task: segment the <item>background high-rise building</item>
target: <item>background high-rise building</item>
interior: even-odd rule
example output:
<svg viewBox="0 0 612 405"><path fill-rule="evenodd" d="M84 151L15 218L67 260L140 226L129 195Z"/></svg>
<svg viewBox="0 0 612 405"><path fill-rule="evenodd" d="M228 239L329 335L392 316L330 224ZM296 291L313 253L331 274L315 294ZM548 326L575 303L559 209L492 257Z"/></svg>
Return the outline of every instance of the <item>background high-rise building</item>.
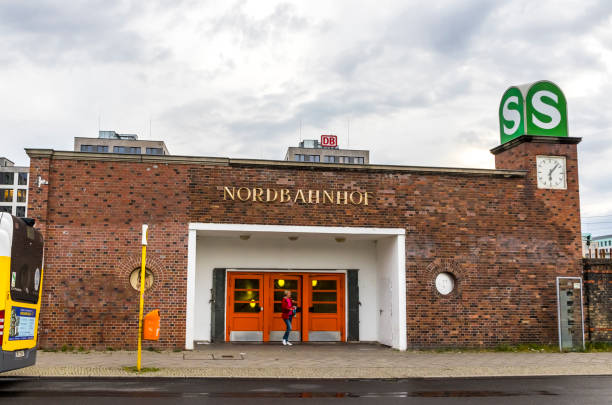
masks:
<svg viewBox="0 0 612 405"><path fill-rule="evenodd" d="M25 217L27 214L28 189L29 177L29 167L17 166L10 160L4 157L0 157L0 212L6 212L19 217Z"/></svg>

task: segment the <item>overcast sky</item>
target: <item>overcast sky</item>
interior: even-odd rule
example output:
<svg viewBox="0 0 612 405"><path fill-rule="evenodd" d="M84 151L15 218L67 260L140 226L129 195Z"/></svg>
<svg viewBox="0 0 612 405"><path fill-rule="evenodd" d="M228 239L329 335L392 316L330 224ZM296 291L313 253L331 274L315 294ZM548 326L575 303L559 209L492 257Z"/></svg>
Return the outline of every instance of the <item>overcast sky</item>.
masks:
<svg viewBox="0 0 612 405"><path fill-rule="evenodd" d="M21 165L29 164L24 147L72 150L74 136L96 137L98 129L138 134L141 139L164 140L172 154L283 159L287 146L296 146L300 137L314 140L324 133L338 134L341 147L370 149L373 163L494 168L494 159L488 149L499 145L498 102L508 86L546 79L557 83L567 95L570 136L584 137L579 147L583 231L612 234L612 1L435 1L193 1L165 0L133 2L125 1L0 1L0 153Z"/></svg>

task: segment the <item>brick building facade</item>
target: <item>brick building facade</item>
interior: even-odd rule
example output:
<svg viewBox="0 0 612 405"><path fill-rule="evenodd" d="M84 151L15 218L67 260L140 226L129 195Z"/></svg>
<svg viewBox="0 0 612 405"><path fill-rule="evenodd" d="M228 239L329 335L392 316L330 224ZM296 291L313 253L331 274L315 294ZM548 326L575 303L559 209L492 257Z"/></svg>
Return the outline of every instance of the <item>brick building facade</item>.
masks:
<svg viewBox="0 0 612 405"><path fill-rule="evenodd" d="M584 263L585 309L585 331L587 339L592 342L605 342L612 343L612 259L590 259L583 259Z"/></svg>
<svg viewBox="0 0 612 405"><path fill-rule="evenodd" d="M191 348L196 340L214 340L215 310L221 297L213 291L213 269L294 268L286 263L303 263L310 254L316 266L301 265L300 269L358 269L349 257L367 249L372 269L359 274L359 306L351 309L351 297L347 301L348 330L356 318L359 340L376 340L400 349L415 347L488 346L526 342L556 343L558 338L555 280L559 276L582 276L577 154L578 139L524 136L494 149L496 170L369 165L357 167L347 165L169 156L136 156L29 149L31 177L48 179L48 185L30 184L29 212L45 236L45 269L40 334L41 347L73 346L131 348L136 344L138 293L129 284L129 274L140 265L140 224L149 224L148 267L155 276L153 287L146 293L145 310L160 308L162 317L161 338L154 346L162 348ZM567 190L537 189L536 155L565 156L567 164ZM452 293L443 296L435 287L436 275L449 272L456 282ZM235 253L225 255L227 263L214 264L208 248ZM266 199L266 190L288 191L286 201ZM346 255L346 261L326 267L322 258L334 259L334 251ZM257 250L274 254L245 253L251 243ZM250 256L258 266L243 265ZM323 191L338 198L325 200ZM320 257L312 257L311 251L321 251ZM395 272L397 254L401 259ZM370 332L378 328L387 332Z"/></svg>

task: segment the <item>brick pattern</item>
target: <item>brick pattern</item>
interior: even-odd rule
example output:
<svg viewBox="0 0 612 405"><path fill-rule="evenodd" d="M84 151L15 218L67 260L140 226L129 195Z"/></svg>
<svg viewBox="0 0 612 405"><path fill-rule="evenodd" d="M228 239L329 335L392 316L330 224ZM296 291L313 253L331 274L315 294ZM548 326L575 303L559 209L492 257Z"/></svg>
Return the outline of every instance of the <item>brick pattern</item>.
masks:
<svg viewBox="0 0 612 405"><path fill-rule="evenodd" d="M585 330L588 340L595 342L607 342L612 343L612 260L608 259L584 259L584 284L585 306Z"/></svg>
<svg viewBox="0 0 612 405"><path fill-rule="evenodd" d="M31 211L46 227L46 265L40 345L56 347L68 343L78 346L134 348L136 340L138 294L125 281L130 267L139 264L141 222L150 224L149 254L163 280L148 293L147 310L160 307L162 316L161 337L153 346L163 348L183 347L185 336L187 245L187 223L194 222L331 226L401 227L406 229L407 326L409 347L491 346L503 343L534 342L557 343L555 276L581 276L581 253L575 145L523 144L496 156L497 168L531 170L526 178L486 174L442 173L287 167L282 166L167 164L104 161L31 159L32 172L41 172L49 167L48 201L31 199ZM367 206L350 204L262 203L223 200L223 186L272 188L369 191L375 200ZM535 189L532 156L541 152L546 154L565 153L568 157L568 191L555 193ZM439 271L451 271L457 279L457 292L444 297L436 292L433 280Z"/></svg>

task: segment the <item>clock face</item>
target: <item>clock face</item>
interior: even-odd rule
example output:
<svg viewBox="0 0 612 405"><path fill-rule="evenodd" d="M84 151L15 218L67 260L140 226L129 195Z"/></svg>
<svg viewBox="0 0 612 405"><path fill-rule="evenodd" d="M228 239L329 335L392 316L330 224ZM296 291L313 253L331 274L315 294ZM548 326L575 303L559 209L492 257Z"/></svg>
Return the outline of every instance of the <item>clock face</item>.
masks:
<svg viewBox="0 0 612 405"><path fill-rule="evenodd" d="M536 160L537 166L537 184L538 188L547 189L567 189L566 180L566 159L562 156L537 156Z"/></svg>

